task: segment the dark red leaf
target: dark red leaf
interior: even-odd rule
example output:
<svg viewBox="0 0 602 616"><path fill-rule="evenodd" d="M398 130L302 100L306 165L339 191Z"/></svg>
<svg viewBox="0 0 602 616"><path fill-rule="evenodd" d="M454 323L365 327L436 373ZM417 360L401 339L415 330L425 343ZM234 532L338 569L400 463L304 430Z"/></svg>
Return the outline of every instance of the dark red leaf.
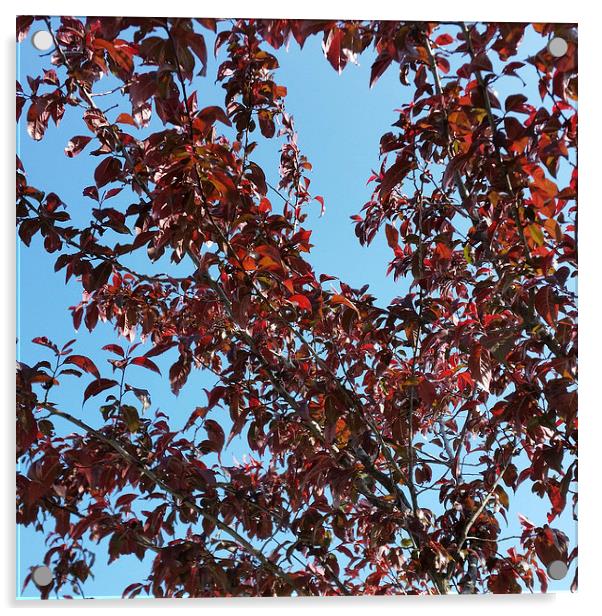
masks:
<svg viewBox="0 0 602 616"><path fill-rule="evenodd" d="M96 366L92 360L85 356L81 355L71 355L65 359L65 363L73 364L77 366L83 370L93 375L98 379L100 379L100 374Z"/></svg>
<svg viewBox="0 0 602 616"><path fill-rule="evenodd" d="M343 53L342 48L342 44L344 36L344 31L336 27L331 29L323 46L327 59L336 71L340 73L346 64L346 58Z"/></svg>
<svg viewBox="0 0 602 616"><path fill-rule="evenodd" d="M99 265L94 268L88 276L83 278L83 284L86 291L91 292L96 290L107 283L112 272L112 264L108 261L102 261Z"/></svg>
<svg viewBox="0 0 602 616"><path fill-rule="evenodd" d="M48 98L40 96L41 97L34 97L28 110L27 117L27 129L29 134L34 140L38 141L42 139L47 129L50 117L49 104Z"/></svg>
<svg viewBox="0 0 602 616"><path fill-rule="evenodd" d="M93 138L86 136L75 136L70 140L65 148L65 154L69 157L73 157L80 153L91 140Z"/></svg>
<svg viewBox="0 0 602 616"><path fill-rule="evenodd" d="M122 357L126 357L124 351L121 346L120 346L116 344L110 344L102 347L102 349L116 354Z"/></svg>
<svg viewBox="0 0 602 616"><path fill-rule="evenodd" d="M207 431L209 437L208 441L211 445L212 450L220 454L225 442L225 434L221 426L215 421L207 418L204 422L204 426Z"/></svg>
<svg viewBox="0 0 602 616"><path fill-rule="evenodd" d="M472 346L469 361L469 366L472 378L484 391L489 392L490 385L492 377L492 373L491 360L488 351L482 347L480 343L474 343Z"/></svg>
<svg viewBox="0 0 602 616"><path fill-rule="evenodd" d="M180 355L179 359L171 366L169 374L172 391L176 396L186 382L191 369L191 358L188 352Z"/></svg>
<svg viewBox="0 0 602 616"><path fill-rule="evenodd" d="M144 367L157 373L160 374L162 373L156 364L146 356L138 356L140 357L133 358L131 362L134 365Z"/></svg>
<svg viewBox="0 0 602 616"><path fill-rule="evenodd" d="M58 355L59 350L57 346L46 337L42 336L43 337L37 337L33 339L32 340L33 343L40 345L45 346L51 349L57 353Z"/></svg>
<svg viewBox="0 0 602 616"><path fill-rule="evenodd" d="M556 325L558 314L558 305L555 303L554 294L550 287L543 287L535 293L534 304L537 311L551 327L556 327Z"/></svg>
<svg viewBox="0 0 602 616"><path fill-rule="evenodd" d="M207 61L207 50L204 37L198 33L190 33L187 39L187 41L195 55L198 57L202 65L200 73L202 75L206 75Z"/></svg>
<svg viewBox="0 0 602 616"><path fill-rule="evenodd" d="M83 113L83 118L86 124L91 131L95 133L101 128L109 126L109 123L102 112L99 110L94 109L90 109Z"/></svg>
<svg viewBox="0 0 602 616"><path fill-rule="evenodd" d="M118 179L121 172L121 161L114 157L107 157L98 165L94 173L95 182L97 187L99 188Z"/></svg>
<svg viewBox="0 0 602 616"><path fill-rule="evenodd" d="M393 61L393 57L387 52L382 52L376 59L372 65L371 69L370 82L370 88L374 85L381 75L383 74Z"/></svg>
<svg viewBox="0 0 602 616"><path fill-rule="evenodd" d="M198 113L197 117L209 124L214 124L217 120L228 126L231 126L231 122L230 120L222 108L218 106L211 106L203 109Z"/></svg>
<svg viewBox="0 0 602 616"><path fill-rule="evenodd" d="M16 16L16 30L17 42L21 43L25 39L32 24L34 20L33 16L26 15L24 16Z"/></svg>
<svg viewBox="0 0 602 616"><path fill-rule="evenodd" d="M399 233L397 229L391 225L392 224L387 223L385 228L387 240L389 246L394 249L398 247L399 241Z"/></svg>
<svg viewBox="0 0 602 616"><path fill-rule="evenodd" d="M84 403L91 397L95 396L108 389L118 385L117 381L111 379L101 378L91 382L86 389L84 393L83 403Z"/></svg>

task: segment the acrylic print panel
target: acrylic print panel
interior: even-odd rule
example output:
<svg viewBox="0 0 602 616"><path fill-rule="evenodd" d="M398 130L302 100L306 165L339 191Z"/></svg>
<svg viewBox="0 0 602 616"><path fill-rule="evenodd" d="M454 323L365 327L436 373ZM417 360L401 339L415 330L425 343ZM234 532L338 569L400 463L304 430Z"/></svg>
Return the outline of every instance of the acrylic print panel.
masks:
<svg viewBox="0 0 602 616"><path fill-rule="evenodd" d="M24 17L17 18L18 58L17 111L18 350L17 385L17 593L20 598L273 596L548 592L576 588L577 417L576 354L577 28L572 24L454 23L216 19Z"/></svg>

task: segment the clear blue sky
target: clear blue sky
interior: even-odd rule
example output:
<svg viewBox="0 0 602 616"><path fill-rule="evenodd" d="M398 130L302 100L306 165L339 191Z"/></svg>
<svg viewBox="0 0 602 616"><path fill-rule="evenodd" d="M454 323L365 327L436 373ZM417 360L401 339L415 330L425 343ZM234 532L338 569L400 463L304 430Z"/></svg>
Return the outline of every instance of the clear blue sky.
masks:
<svg viewBox="0 0 602 616"><path fill-rule="evenodd" d="M369 248L362 248L356 238L350 216L359 212L372 191L366 182L373 168L378 168L379 138L399 118L394 110L409 100L410 90L401 86L394 65L383 75L372 90L368 88L370 67L374 54L369 51L360 56L360 66L350 65L338 76L324 58L318 37L311 37L301 52L295 42L276 53L281 65L276 81L288 87L287 109L294 117L301 148L312 164L312 193L324 196L327 212L320 218L320 204L313 202L313 213L304 225L312 230L313 251L308 258L318 272L334 275L358 288L369 282L371 291L383 306L406 291L406 283L385 276L391 253L382 234L377 237ZM82 290L77 281L64 285L64 271L55 274L53 268L55 258L44 251L38 235L30 248L18 247L18 358L27 363L40 359L44 348L31 344L32 337L46 335L59 344L76 337L75 351L89 355L108 377L107 355L98 349L117 338L110 327L101 323L91 335L83 326L75 333L68 307L79 302ZM88 155L88 150L71 160L62 153L71 136L88 134L79 112L68 109L58 129L51 123L45 138L40 143L29 139L24 120L17 130L18 148L31 184L47 192L54 191L62 198L76 224L88 220L93 202L82 195L82 189L92 183L92 172L99 159ZM160 376L135 366L130 373L132 384L150 389L152 396L151 412L158 408L169 414L174 426L183 425L190 413L205 398L201 388L213 385L213 379L196 371L176 399ZM134 557L124 557L107 567L106 550L100 546L95 567L95 578L84 585L87 596L105 597L118 596L129 583L142 580L149 569L149 560L142 564ZM43 536L30 529L18 528L17 593L30 566L40 564L44 553ZM70 388L67 380L54 397L66 408L93 424L98 423L97 404L92 400L82 409L82 383L75 378ZM519 510L539 526L545 522L545 513L540 500L526 489L510 513L508 535L517 533L516 514ZM28 74L39 75L41 66L50 68L49 57L40 57L28 39L18 47L18 79L23 82ZM200 107L223 103L223 89L213 83L217 65L224 59L209 57L208 78L196 82ZM278 160L278 142L261 140L253 158L265 169L271 184L277 184ZM573 540L577 532L567 510L558 524ZM245 450L245 442L235 440L228 451L240 460ZM566 589L573 577L570 573L564 581L551 584L551 588ZM25 598L39 595L31 584L24 593ZM111 88L103 80L97 86L99 91ZM205 32L209 50L212 46L211 34ZM163 359L160 367L165 368L170 362ZM527 88L535 91L535 80ZM276 207L278 197L270 195Z"/></svg>

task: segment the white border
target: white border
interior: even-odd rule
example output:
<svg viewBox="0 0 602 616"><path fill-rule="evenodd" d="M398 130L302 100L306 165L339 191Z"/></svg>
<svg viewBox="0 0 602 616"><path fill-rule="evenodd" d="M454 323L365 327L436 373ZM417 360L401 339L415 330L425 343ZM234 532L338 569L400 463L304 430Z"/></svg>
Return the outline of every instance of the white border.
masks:
<svg viewBox="0 0 602 616"><path fill-rule="evenodd" d="M402 610L418 610L422 616L486 611L487 615L507 614L509 610L545 610L546 614L587 614L595 603L600 604L602 565L601 465L602 410L600 386L602 362L601 326L602 208L598 183L602 175L599 165L602 140L601 47L602 22L593 2L582 0L552 4L549 0L505 0L501 2L432 0L428 2L332 0L320 3L310 0L296 4L273 0L180 3L151 0L125 3L113 0L91 3L57 0L50 2L24 0L2 5L3 95L0 100L4 147L0 151L2 176L5 198L2 209L2 259L1 346L3 406L1 432L4 438L1 479L3 546L0 561L3 605L9 609L34 610L95 608L134 612L151 609L199 610L250 616L283 610L298 613L307 610L321 613L340 609L354 615L373 609L397 613ZM16 14L88 14L121 15L125 10L128 15L154 15L189 16L192 11L199 16L231 17L346 18L439 20L470 20L579 22L580 102L580 256L580 404L581 430L579 559L580 587L578 594L563 593L545 596L413 598L294 599L204 600L144 600L127 603L109 600L82 602L28 602L15 600L15 534L13 497L14 483L14 418L15 280L15 252L13 212L14 160L14 78L15 74L14 19Z"/></svg>

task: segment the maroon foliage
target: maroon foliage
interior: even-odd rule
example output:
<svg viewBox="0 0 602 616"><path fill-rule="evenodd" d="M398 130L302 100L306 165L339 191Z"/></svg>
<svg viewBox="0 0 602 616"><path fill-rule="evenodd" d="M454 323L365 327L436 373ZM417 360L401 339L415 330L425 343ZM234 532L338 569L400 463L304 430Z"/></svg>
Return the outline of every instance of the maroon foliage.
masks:
<svg viewBox="0 0 602 616"><path fill-rule="evenodd" d="M576 26L483 23L472 26L406 22L104 18L62 18L55 32L54 68L17 87L17 117L22 109L31 138L41 140L65 114L80 114L90 133L70 138L64 154L99 156L84 191L92 220L88 226L75 226L59 196L31 187L19 160L17 172L17 221L20 240L27 246L38 233L60 272L82 284L82 301L71 308L75 328L96 329L99 320L110 322L120 340L104 347L109 367L40 337L40 362L17 367L18 523L40 525L50 540L46 560L55 573L54 591L62 593L88 579L94 560L81 541L107 539L109 560L154 553L148 577L124 590L124 596L304 595L481 592L509 593L548 586L544 567L557 559L573 560L577 552L554 522L576 499L577 457L576 198ZM366 291L315 273L307 260L312 234L304 225L313 200L308 175L312 167L299 148L273 51L288 42L302 46L309 36L321 37L326 61L339 73L368 48L376 50L369 87L388 70L397 71L410 102L401 106L397 123L381 139L382 166L372 174L373 195L354 219L357 238L367 246L381 233L392 251L388 271L409 290L384 308ZM146 413L153 393L130 383L136 371L163 382L177 395L196 369L212 373L218 382L200 398L183 429L167 412ZM505 520L522 483L521 498L543 498L549 516L539 527L523 518L521 538L504 542ZM202 107L208 29L225 56L215 75L225 90L224 106ZM273 188L253 156L259 134L280 144L280 184ZM109 72L120 82L121 102L118 110L102 111L97 81ZM53 398L59 387L81 387L85 408L64 409ZM162 275L127 267L128 256L170 264ZM252 454L237 464L227 452L229 442L241 434ZM551 35L568 40L568 54L555 60L545 46ZM541 51L527 59L519 54L525 33L541 42ZM539 98L527 99L519 82L538 78ZM19 41L26 37L34 17L17 21ZM134 339L150 342L150 350L135 352ZM500 98L495 86L502 78L509 95ZM138 132L156 117L160 130Z"/></svg>

